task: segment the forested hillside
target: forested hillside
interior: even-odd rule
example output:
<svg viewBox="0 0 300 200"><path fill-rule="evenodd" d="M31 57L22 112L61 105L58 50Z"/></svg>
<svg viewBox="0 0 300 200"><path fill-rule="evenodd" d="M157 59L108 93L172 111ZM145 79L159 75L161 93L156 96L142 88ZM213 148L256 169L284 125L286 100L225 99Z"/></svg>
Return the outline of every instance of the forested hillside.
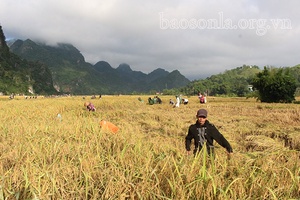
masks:
<svg viewBox="0 0 300 200"><path fill-rule="evenodd" d="M5 36L0 25L0 86L0 93L5 94L9 94L13 93L18 94L26 94L35 93L42 94L57 93L53 86L52 76L47 66L37 62L29 62L25 60L21 59L16 55L10 52L8 47L5 41Z"/></svg>
<svg viewBox="0 0 300 200"><path fill-rule="evenodd" d="M263 71L257 66L252 66L244 65L234 69L225 71L224 73L216 74L218 75L213 75L205 79L201 80L197 80L192 82L185 87L181 88L180 91L187 94L192 95L198 94L199 92L203 93L207 93L212 96L238 96L243 97L252 92L252 81L254 77L255 77L257 73ZM286 67L282 69L285 71L289 71L291 75L295 77L297 88L296 95L300 95L300 65L292 67Z"/></svg>

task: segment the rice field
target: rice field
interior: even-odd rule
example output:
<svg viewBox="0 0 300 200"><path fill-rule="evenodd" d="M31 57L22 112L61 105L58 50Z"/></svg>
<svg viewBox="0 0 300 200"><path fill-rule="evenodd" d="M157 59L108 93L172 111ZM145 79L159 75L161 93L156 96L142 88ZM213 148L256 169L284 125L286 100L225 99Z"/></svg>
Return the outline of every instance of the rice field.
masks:
<svg viewBox="0 0 300 200"><path fill-rule="evenodd" d="M300 104L270 104L257 102L253 99L208 97L208 104L200 104L196 96L188 97L189 103L176 108L169 105L169 98L175 100L175 96L161 96L162 104L147 105L148 96L109 96L102 95L101 99L92 99L88 96L72 96L68 97L27 99L18 95L12 101L5 97L0 97L0 176L0 200L9 199L156 199L177 199L181 200L192 199L208 200L241 199L245 200L278 199L300 199ZM189 125L196 122L195 114L200 107L208 110L208 120L214 124L230 143L234 151L231 157L227 156L225 149L216 144L214 160L201 151L196 157L186 154L184 143ZM119 129L117 134L100 128L100 120L106 120L116 125ZM96 108L96 112L88 112L83 105L87 101L92 102ZM138 101L139 97L145 102Z"/></svg>

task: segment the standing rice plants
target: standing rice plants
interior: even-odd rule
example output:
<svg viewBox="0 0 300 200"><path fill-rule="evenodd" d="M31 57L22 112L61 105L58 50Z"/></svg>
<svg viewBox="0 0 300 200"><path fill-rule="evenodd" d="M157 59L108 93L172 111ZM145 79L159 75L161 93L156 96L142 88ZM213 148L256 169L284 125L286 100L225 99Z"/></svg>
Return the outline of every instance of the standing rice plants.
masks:
<svg viewBox="0 0 300 200"><path fill-rule="evenodd" d="M4 99L0 101L0 116L2 120L0 126L0 172L1 176L0 191L0 199L209 199L296 199L300 197L299 144L299 109L296 104L263 104L250 99L236 98L208 98L208 104L200 105L197 97L189 97L189 104L174 108L168 103L170 96L161 96L162 104L147 105L147 96L107 96L103 95L101 99L91 99L96 108L96 112L88 112L83 105L86 100L81 97L70 97L25 99L17 97L13 100ZM195 115L198 108L206 108L212 121L230 142L234 150L233 156L229 159L223 149L216 145L214 158L206 156L204 149L196 156L187 156L184 147L184 140L187 133L188 126L196 121ZM120 128L116 134L100 128L99 122L103 119L112 122ZM138 97L142 98L145 102L137 101Z"/></svg>

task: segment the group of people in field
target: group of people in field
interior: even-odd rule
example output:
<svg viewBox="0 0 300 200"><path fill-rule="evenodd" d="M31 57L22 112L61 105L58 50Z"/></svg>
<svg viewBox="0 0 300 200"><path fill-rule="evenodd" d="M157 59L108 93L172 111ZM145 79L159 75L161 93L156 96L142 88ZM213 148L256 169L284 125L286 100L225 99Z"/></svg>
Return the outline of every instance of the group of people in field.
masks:
<svg viewBox="0 0 300 200"><path fill-rule="evenodd" d="M175 107L179 107L181 103L185 104L185 106L188 102L188 99L185 99L180 96L182 95L176 95L175 98L176 99L175 102L171 99L169 100L169 104L173 106L175 109Z"/></svg>
<svg viewBox="0 0 300 200"><path fill-rule="evenodd" d="M182 98L182 96L180 95L176 95L175 97L175 101L172 99L169 100L169 104L173 106L175 108L180 106L180 104L187 105L189 102L188 98ZM152 97L154 98L149 97L148 100L148 105L158 104L162 104L162 101L160 97L156 96ZM199 93L198 96L200 104L204 104L207 103L207 95L204 93ZM143 103L144 102L141 97L138 97L138 101Z"/></svg>
<svg viewBox="0 0 300 200"><path fill-rule="evenodd" d="M162 101L160 97L156 96L152 97L154 98L149 97L148 99L148 103L149 105L158 104L162 104Z"/></svg>
<svg viewBox="0 0 300 200"><path fill-rule="evenodd" d="M212 123L209 122L207 118L208 116L208 111L205 109L199 109L196 114L196 119L197 119L195 123L189 126L187 134L185 138L185 148L188 156L193 152L194 156L198 153L205 147L208 155L214 155L214 140L220 145L225 148L229 156L234 152L230 144L227 140ZM118 127L110 122L101 119L100 124L102 128L108 129L115 133L118 131ZM180 103L187 105L189 100L180 96L182 95L176 95L176 103L171 98L169 103L174 107L179 107ZM151 105L156 103L161 104L162 100L157 96L153 98L149 97L147 102ZM96 111L95 106L90 102L85 102L84 105L88 111L92 111L92 112ZM205 94L199 93L198 97L200 101L200 104L204 104L207 102ZM192 141L194 142L193 144L194 150L191 149ZM141 103L143 101L140 97L138 99Z"/></svg>
<svg viewBox="0 0 300 200"><path fill-rule="evenodd" d="M177 100L173 101L172 99L169 100L169 104L173 106L175 109L175 107L179 107L181 105L179 104L187 105L189 102L190 101L186 98L182 98L182 96L180 95L176 95L175 98ZM200 102L200 104L204 104L208 102L207 101L206 94L199 93L198 97Z"/></svg>
<svg viewBox="0 0 300 200"><path fill-rule="evenodd" d="M176 95L175 98L176 99L175 102L171 99L169 100L169 104L173 106L174 108L180 106L180 104L187 105L189 102L190 101L186 98L182 98L182 96L180 95ZM149 97L148 99L148 103L149 105L158 104L162 104L162 101L160 97L156 96L152 97L154 98ZM205 93L199 93L198 96L201 105L207 103L207 98ZM90 102L85 102L84 106L85 106L88 111L96 111L96 109L94 105ZM140 96L138 99L140 102L144 102L141 98ZM95 99L96 97L94 94L91 98L91 99ZM101 95L99 95L99 99L101 99ZM85 97L82 98L85 99Z"/></svg>

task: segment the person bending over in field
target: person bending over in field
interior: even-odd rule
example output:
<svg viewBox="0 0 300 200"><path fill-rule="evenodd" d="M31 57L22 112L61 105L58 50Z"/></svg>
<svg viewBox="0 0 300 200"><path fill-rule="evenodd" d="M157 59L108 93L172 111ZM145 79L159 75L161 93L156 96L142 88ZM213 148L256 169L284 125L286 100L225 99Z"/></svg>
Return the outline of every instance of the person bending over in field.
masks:
<svg viewBox="0 0 300 200"><path fill-rule="evenodd" d="M159 104L163 103L162 102L161 97L160 99L157 95L156 97L158 105Z"/></svg>
<svg viewBox="0 0 300 200"><path fill-rule="evenodd" d="M170 105L174 105L175 104L173 100L171 99L170 98L169 103Z"/></svg>
<svg viewBox="0 0 300 200"><path fill-rule="evenodd" d="M94 105L90 102L85 102L84 106L86 106L86 109L89 111L96 111L96 109Z"/></svg>
<svg viewBox="0 0 300 200"><path fill-rule="evenodd" d="M148 99L148 103L149 105L153 105L154 104L154 100L150 97Z"/></svg>
<svg viewBox="0 0 300 200"><path fill-rule="evenodd" d="M193 152L195 156L202 148L202 147L206 146L209 155L214 153L214 146L213 144L214 140L219 144L226 149L228 155L232 155L230 154L233 153L233 149L229 143L225 138L218 130L216 127L207 120L207 111L204 109L199 109L196 116L197 120L196 123L189 126L188 133L186 137L185 138L185 147L187 151L187 154L190 155L191 153L191 142L194 138L194 144L195 148Z"/></svg>
<svg viewBox="0 0 300 200"><path fill-rule="evenodd" d="M183 97L182 102L185 106L186 105L188 104L188 99L184 98Z"/></svg>

